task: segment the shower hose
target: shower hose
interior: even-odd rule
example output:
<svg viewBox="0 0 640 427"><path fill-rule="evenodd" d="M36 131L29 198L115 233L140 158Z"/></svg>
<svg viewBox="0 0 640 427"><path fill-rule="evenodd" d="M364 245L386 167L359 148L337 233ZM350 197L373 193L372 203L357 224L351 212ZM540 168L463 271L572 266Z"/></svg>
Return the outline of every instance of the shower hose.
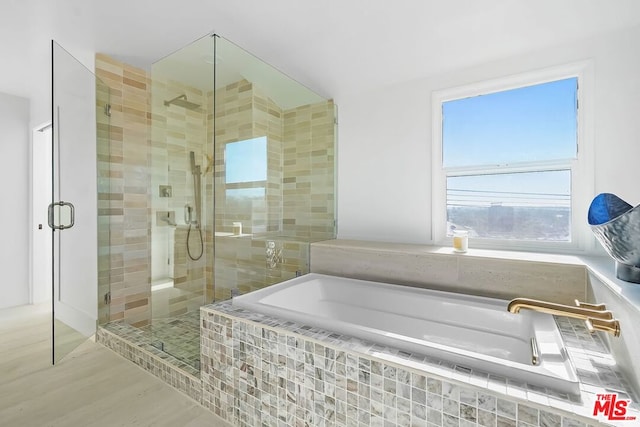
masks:
<svg viewBox="0 0 640 427"><path fill-rule="evenodd" d="M201 228L198 223L196 226L199 235L200 245L200 250L199 254L195 257L192 255L190 247L190 234L192 229L192 225L190 222L187 234L187 243L186 241L187 252L190 259L196 261L200 259L202 257L204 249L203 242L202 232Z"/></svg>

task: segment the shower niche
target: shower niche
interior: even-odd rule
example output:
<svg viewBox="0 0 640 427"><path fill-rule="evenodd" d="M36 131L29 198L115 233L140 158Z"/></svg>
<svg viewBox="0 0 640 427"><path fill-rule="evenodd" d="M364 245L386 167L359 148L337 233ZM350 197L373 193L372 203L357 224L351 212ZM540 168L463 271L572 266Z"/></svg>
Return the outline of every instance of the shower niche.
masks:
<svg viewBox="0 0 640 427"><path fill-rule="evenodd" d="M119 96L111 103L113 134L122 136L120 143L112 144L109 160L110 193L101 196L110 202L110 248L115 255L110 280L110 324L130 327L151 346L174 357L197 371L199 355L199 307L309 272L309 243L335 237L335 105L222 37L206 36L152 64L150 70L137 69L105 55L96 56L97 73L111 83Z"/></svg>

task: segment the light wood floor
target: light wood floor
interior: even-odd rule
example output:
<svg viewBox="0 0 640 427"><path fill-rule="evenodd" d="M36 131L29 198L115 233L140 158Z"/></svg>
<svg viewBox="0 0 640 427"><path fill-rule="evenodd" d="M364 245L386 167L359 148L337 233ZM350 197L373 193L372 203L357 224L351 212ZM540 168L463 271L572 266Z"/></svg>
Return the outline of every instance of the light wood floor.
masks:
<svg viewBox="0 0 640 427"><path fill-rule="evenodd" d="M50 328L51 316L48 305L20 307L0 310L0 425L21 427L60 426L165 426L169 427L222 426L229 425L185 395L177 391L125 359L91 340L87 340L55 366L50 366L51 350Z"/></svg>

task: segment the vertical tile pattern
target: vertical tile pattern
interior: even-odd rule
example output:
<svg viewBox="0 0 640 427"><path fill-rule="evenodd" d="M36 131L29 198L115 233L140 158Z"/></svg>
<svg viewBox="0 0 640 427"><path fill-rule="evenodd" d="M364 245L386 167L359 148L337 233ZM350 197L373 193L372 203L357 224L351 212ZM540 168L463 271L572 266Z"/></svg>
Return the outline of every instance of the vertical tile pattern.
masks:
<svg viewBox="0 0 640 427"><path fill-rule="evenodd" d="M225 233L233 232L232 226L233 222L242 222L243 234L266 231L267 209L266 204L267 200L254 200L250 203L237 203L226 199L226 177L225 148L228 143L240 141L263 135L255 135L254 114L255 106L253 85L245 80L242 80L215 91L215 163L214 175L215 219L216 224L215 231ZM259 286L264 283L265 258L263 241L254 243L250 237L240 237L216 236L214 240L215 252L214 268L215 296L217 300L231 298L231 292ZM264 119L260 130L265 131ZM268 147L268 160L271 153ZM267 109L266 104L262 109ZM272 196L270 191L267 195Z"/></svg>
<svg viewBox="0 0 640 427"><path fill-rule="evenodd" d="M284 146L283 231L288 234L317 241L333 238L335 234L335 174L334 170L335 144L335 105L330 101L298 107L284 112Z"/></svg>
<svg viewBox="0 0 640 427"><path fill-rule="evenodd" d="M111 267L110 226L112 203L116 204L121 195L111 193L110 146L110 119L105 109L110 104L110 92L107 84L97 78L96 87L96 112L97 146L98 228L98 324L104 324L110 322L109 299Z"/></svg>
<svg viewBox="0 0 640 427"><path fill-rule="evenodd" d="M254 223L253 218L254 209L264 212L264 205L255 206L251 204L244 205L231 203L227 203L225 187L226 186L225 149L228 143L250 139L256 136L263 136L254 134L254 106L253 85L245 80L242 80L215 90L215 145L214 149L215 161L214 179L215 187L215 212L216 232L232 232L232 223L237 220L243 223L243 233L250 234L264 226L262 222Z"/></svg>
<svg viewBox="0 0 640 427"><path fill-rule="evenodd" d="M187 226L171 227L157 216L170 213L183 224L184 204L189 203L195 210L194 187L189 155L193 150L197 164L201 166L203 243L212 245L213 214L212 205L213 187L206 184L213 172L206 173L213 154L213 147L206 138L212 137L207 114L209 101L207 94L176 81L150 80L145 71L120 62L100 53L96 57L96 74L109 88L109 99L98 89L98 102L111 104L111 118L101 117L102 108L98 109L99 149L99 212L101 269L99 275L105 284L100 290L101 322L119 320L138 326L146 326L151 320L151 279L173 278L175 287L189 292L169 305L167 315L177 315L199 307L212 297L212 276L212 261L207 264L207 255L212 256L212 249L197 262L188 258L186 252ZM189 109L175 105L165 106L164 102L183 94L201 108ZM189 241L193 254L201 252L197 230L192 230ZM161 197L160 185L170 185L171 197ZM111 290L111 303L108 311L103 296Z"/></svg>
<svg viewBox="0 0 640 427"><path fill-rule="evenodd" d="M202 183L208 202L207 208L202 210L205 217L204 237L205 253L205 276L207 279L207 284L205 292L205 300L209 302L214 300L215 296L215 284L214 269L215 263L214 254L215 248L214 244L216 223L215 201L216 170L215 159L214 116L214 95L212 91L205 94L206 110L207 112L205 120L206 125L205 150L207 159L205 168L206 176Z"/></svg>
<svg viewBox="0 0 640 427"><path fill-rule="evenodd" d="M305 274L309 272L309 244L306 240L295 241L290 238L276 236L251 238L247 237L217 236L215 243L215 296L216 300L225 300L231 298L231 290L246 293L294 277L298 274Z"/></svg>
<svg viewBox="0 0 640 427"><path fill-rule="evenodd" d="M252 83L252 91L253 133L254 137L267 136L267 182L264 211L253 212L253 222L267 232L279 232L282 219L282 183L283 173L282 162L283 140L282 109L260 90L256 85Z"/></svg>
<svg viewBox="0 0 640 427"><path fill-rule="evenodd" d="M262 93L254 84L243 80L216 90L215 96L216 106L215 174L216 178L216 231L231 232L233 222L241 221L243 225L243 233L250 234L279 231L282 218L282 144L283 133L282 110L272 100ZM263 136L267 136L267 179L264 200L255 200L251 203L234 203L226 198L225 146L229 143Z"/></svg>
<svg viewBox="0 0 640 427"><path fill-rule="evenodd" d="M215 299L229 299L232 291L244 293L308 272L309 241L334 237L334 139L334 103L330 101L284 111L255 84L242 80L215 91L215 135L215 206L216 232L232 232L232 222L242 221L243 233L254 234L251 238L220 236L215 237ZM225 146L229 143L262 136L267 136L267 179L264 199L241 203L234 203L226 199L225 166Z"/></svg>
<svg viewBox="0 0 640 427"><path fill-rule="evenodd" d="M103 141L99 149L102 178L100 190L100 220L104 231L101 235L101 322L121 321L141 328L151 323L151 281L171 278L175 288L187 292L154 309L153 314L178 316L198 307L212 298L227 299L234 292L247 292L309 272L309 241L333 237L335 232L334 169L335 110L332 100L284 111L254 84L242 80L214 92L205 93L176 81L151 79L146 72L103 55L96 55L96 72L110 87L111 118L98 124ZM225 193L225 144L259 136L267 136L267 176L264 199L248 203L229 203ZM187 256L187 240L198 253L200 244L196 230L183 226L171 227L163 218L180 221L185 203L195 208L193 179L189 157L192 151L202 170L202 229L205 257L194 261ZM216 232L230 232L235 221L241 221L248 238L216 236ZM202 107L192 109L164 103L180 95ZM110 307L102 296L111 291Z"/></svg>
<svg viewBox="0 0 640 427"><path fill-rule="evenodd" d="M208 151L211 147L207 142L207 96L202 91L175 80L163 80L155 76L151 84L150 98L152 109L150 133L151 137L151 184L150 188L152 213L151 219L152 263L152 280L157 281L168 278L173 280L174 288L181 290L181 297L168 306L168 313L159 313L154 306L154 316L161 315L175 316L198 308L205 303L206 286L212 286L212 278L206 276L207 255L204 249L207 231L212 227L212 188L206 186L207 180L211 180L212 174L207 168L213 153ZM198 228L193 224L190 231L185 217L185 204L191 206L193 221L197 217L196 210L194 175L191 167L190 152L194 153L195 165L200 166L201 200L201 218L197 218L203 234L201 243ZM174 104L166 105L170 100L182 95L186 96L188 102L200 105L193 109ZM158 218L167 214L173 215L178 225L174 227ZM161 194L161 186L171 186L170 197ZM187 248L195 259L202 253L202 258L195 260L189 258Z"/></svg>
<svg viewBox="0 0 640 427"><path fill-rule="evenodd" d="M145 71L120 62L102 54L96 54L96 74L110 89L111 115L108 126L103 122L100 129L107 138L99 138L99 159L101 171L109 180L109 184L103 183L99 188L99 198L102 202L98 220L100 224L109 224L109 250L101 249L101 253L108 257L109 263L111 302L109 309L109 321L122 320L133 325L142 326L150 322L150 240L149 225L150 201L148 192L149 184L149 159L148 120L149 103L147 90L149 82ZM101 242L106 242L105 236Z"/></svg>
<svg viewBox="0 0 640 427"><path fill-rule="evenodd" d="M102 321L122 320L141 327L150 322L150 281L166 277L173 279L175 287L187 290L190 297L177 299L167 315L178 315L211 299L230 298L232 290L246 292L308 272L309 241L334 237L334 104L330 101L284 111L250 82L243 80L206 94L175 81L150 80L144 71L116 61L105 55L96 55L96 72L111 89L111 120L100 128L105 138L100 150L104 178L99 197L101 201L100 221L110 228L103 235L102 250L105 282L100 294L108 293L105 276L109 275L111 298L110 311L102 301ZM234 205L226 201L224 149L227 143L257 137L268 136L267 161L268 172L264 200ZM181 218L186 202L195 207L189 155L192 150L203 171L202 224L206 256L194 262L186 256L187 227L169 227L159 216L171 215L175 219ZM231 232L234 221L242 222L245 234L254 234L254 239L216 237L215 232ZM163 103L182 94L203 108L193 110ZM193 228L188 242L199 253L199 238ZM171 197L160 197L160 186L171 186ZM204 173L212 161L213 182ZM256 233L268 233L269 239L255 239ZM215 118L213 113L214 95L216 103ZM215 211L211 206L215 195Z"/></svg>

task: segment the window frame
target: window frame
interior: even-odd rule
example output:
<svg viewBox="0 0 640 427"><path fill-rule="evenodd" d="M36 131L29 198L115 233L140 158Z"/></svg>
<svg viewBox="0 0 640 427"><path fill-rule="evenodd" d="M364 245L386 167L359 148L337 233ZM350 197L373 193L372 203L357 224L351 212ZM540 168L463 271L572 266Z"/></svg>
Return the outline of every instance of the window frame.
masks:
<svg viewBox="0 0 640 427"><path fill-rule="evenodd" d="M469 247L481 248L551 252L578 253L594 250L593 239L586 220L589 203L594 194L593 117L593 63L589 60L504 77L432 92L432 210L431 239L433 244L446 246L450 246L450 238L447 234L447 177L483 174L496 174L560 170L570 170L571 178L571 242L536 241L472 238ZM577 154L575 159L563 159L484 166L454 167L444 168L443 161L442 103L449 101L525 87L575 77L578 82L577 101Z"/></svg>

